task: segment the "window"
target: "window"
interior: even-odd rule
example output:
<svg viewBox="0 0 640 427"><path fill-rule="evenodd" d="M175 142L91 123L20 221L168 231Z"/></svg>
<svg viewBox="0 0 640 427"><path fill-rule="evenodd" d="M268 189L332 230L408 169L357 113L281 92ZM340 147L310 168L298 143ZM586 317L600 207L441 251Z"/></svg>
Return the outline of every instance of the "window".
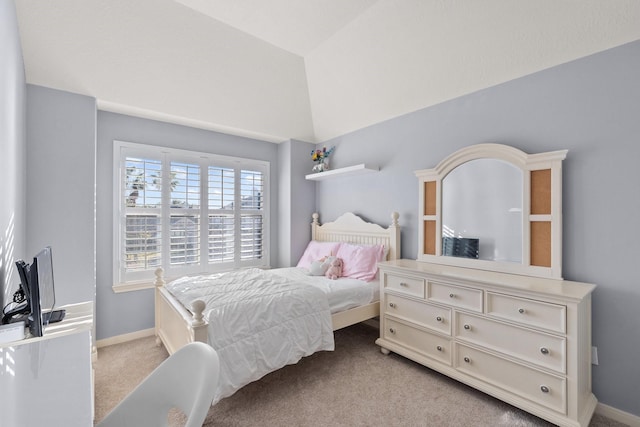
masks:
<svg viewBox="0 0 640 427"><path fill-rule="evenodd" d="M115 141L114 148L115 189L114 242L114 265L117 291L145 288L154 280L156 268L163 267L166 277L175 277L185 274L222 271L251 266L265 267L269 265L268 238L268 162L237 158Z"/></svg>

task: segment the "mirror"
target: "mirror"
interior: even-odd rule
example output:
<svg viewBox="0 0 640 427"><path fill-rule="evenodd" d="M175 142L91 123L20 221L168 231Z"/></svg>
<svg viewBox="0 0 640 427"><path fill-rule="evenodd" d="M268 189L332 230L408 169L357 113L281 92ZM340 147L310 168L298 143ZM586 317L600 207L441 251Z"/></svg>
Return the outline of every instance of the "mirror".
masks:
<svg viewBox="0 0 640 427"><path fill-rule="evenodd" d="M517 167L504 161L495 159L475 159L462 164L447 174L442 183L442 233L443 243L442 255L505 262L522 263L523 249L522 211L523 205L523 172Z"/></svg>
<svg viewBox="0 0 640 427"><path fill-rule="evenodd" d="M529 154L508 145L487 143L464 147L440 161L435 168L415 171L419 182L418 261L440 264L544 277L561 278L562 258L562 163L568 150Z"/></svg>

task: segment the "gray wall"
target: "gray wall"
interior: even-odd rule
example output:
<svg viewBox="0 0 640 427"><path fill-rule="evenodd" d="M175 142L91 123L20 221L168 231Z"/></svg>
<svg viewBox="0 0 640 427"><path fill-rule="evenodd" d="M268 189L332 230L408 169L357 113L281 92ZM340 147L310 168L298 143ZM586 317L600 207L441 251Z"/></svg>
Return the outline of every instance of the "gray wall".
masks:
<svg viewBox="0 0 640 427"><path fill-rule="evenodd" d="M402 229L402 253L405 258L416 258L417 251L418 190L414 170L434 167L441 159L462 147L485 142L509 144L529 153L569 149L563 168L564 278L571 280L590 282L598 285L593 296L593 344L599 349L599 365L593 367L593 391L601 402L639 416L637 386L640 382L637 355L640 350L640 280L636 265L640 251L637 241L640 235L640 166L640 41L629 44L568 63L363 129L327 142L336 145L332 168L364 162L378 163L382 170L377 174L340 178L317 183L316 205L325 218L332 218L344 211L353 211L372 221L388 223L390 210L399 210Z"/></svg>
<svg viewBox="0 0 640 427"><path fill-rule="evenodd" d="M0 183L0 255L0 307L4 307L11 299L18 287L19 281L14 262L15 258L26 258L25 229L25 211L26 203L24 193L26 188L25 131L25 107L26 89L24 69L14 1L0 1Z"/></svg>
<svg viewBox="0 0 640 427"><path fill-rule="evenodd" d="M279 201L278 219L280 232L278 251L278 265L282 267L295 266L302 255L311 236L310 224L315 202L315 186L313 181L304 180L305 175L309 173L313 164L310 159L310 153L314 145L302 141L290 140L278 145L278 153L280 160L278 177L280 194Z"/></svg>
<svg viewBox="0 0 640 427"><path fill-rule="evenodd" d="M278 148L276 144L150 120L137 118L108 112L98 111L97 158L97 208L96 221L97 243L97 303L96 314L97 340L151 328L154 324L153 289L115 294L112 289L113 281L113 141L116 140L192 150L230 156L269 161L271 165L270 175L271 231L270 240L271 264L277 266L278 224Z"/></svg>
<svg viewBox="0 0 640 427"><path fill-rule="evenodd" d="M95 212L96 110L94 98L27 84L27 230L26 234L27 252L31 257L48 244L52 247L55 281L56 305L95 300Z"/></svg>

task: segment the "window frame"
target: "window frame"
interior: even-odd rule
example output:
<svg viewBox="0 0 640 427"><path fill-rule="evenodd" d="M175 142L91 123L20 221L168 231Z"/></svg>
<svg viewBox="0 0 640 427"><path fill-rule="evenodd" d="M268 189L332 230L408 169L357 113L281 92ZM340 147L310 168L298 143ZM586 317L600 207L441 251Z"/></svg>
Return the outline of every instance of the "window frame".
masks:
<svg viewBox="0 0 640 427"><path fill-rule="evenodd" d="M152 288L155 280L155 269L125 273L124 258L124 228L126 224L127 207L124 196L125 190L123 183L126 171L125 161L126 157L139 157L146 160L159 160L162 165L163 180L171 179L170 168L172 163L198 164L200 171L200 208L185 208L184 213L197 211L199 215L199 262L189 266L172 266L170 262L171 218L171 190L169 185L161 185L162 202L159 215L161 219L161 246L160 265L164 270L165 278L172 279L185 275L220 272L249 267L270 268L270 223L269 219L270 201L270 162L266 161L220 155L211 153L114 140L113 153L113 271L113 290L117 293ZM214 213L233 213L234 223L234 252L233 261L210 263L208 253L209 216ZM209 167L232 169L234 178L234 209L212 209L209 205ZM257 214L262 216L262 232L261 259L241 260L241 220L243 215ZM241 171L253 171L261 173L263 178L263 189L261 199L262 209L254 210L242 210Z"/></svg>

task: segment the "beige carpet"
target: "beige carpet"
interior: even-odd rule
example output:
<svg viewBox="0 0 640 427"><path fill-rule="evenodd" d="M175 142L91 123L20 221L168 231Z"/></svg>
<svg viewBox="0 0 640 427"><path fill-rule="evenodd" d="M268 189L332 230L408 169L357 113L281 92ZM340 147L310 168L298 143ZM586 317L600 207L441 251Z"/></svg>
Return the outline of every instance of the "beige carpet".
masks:
<svg viewBox="0 0 640 427"><path fill-rule="evenodd" d="M332 352L320 352L266 376L242 389L232 396L221 401L210 410L204 426L457 426L551 426L551 424L395 354L384 356L374 343L378 330L368 325L360 324L335 332L336 350ZM168 355L163 348L155 347L155 338L144 338L132 342L105 347L99 350L95 376L96 420L99 420ZM619 427L625 425L595 414L590 427ZM183 418L178 412L171 414L171 425L179 425Z"/></svg>

